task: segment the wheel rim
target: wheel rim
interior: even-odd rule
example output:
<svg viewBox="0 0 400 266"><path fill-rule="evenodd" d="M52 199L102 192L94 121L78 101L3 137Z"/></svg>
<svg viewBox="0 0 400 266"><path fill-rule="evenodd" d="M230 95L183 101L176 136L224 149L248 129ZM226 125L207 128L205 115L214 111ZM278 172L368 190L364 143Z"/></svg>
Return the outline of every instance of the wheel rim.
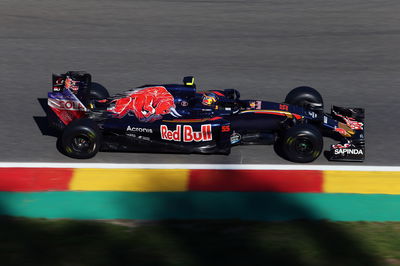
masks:
<svg viewBox="0 0 400 266"><path fill-rule="evenodd" d="M301 137L299 138L297 138L294 144L295 151L299 154L303 155L304 156L311 155L313 152L314 147L312 142L309 139Z"/></svg>
<svg viewBox="0 0 400 266"><path fill-rule="evenodd" d="M80 153L89 153L93 150L95 146L92 140L86 135L84 135L80 134L72 138L71 145L72 148L75 152Z"/></svg>

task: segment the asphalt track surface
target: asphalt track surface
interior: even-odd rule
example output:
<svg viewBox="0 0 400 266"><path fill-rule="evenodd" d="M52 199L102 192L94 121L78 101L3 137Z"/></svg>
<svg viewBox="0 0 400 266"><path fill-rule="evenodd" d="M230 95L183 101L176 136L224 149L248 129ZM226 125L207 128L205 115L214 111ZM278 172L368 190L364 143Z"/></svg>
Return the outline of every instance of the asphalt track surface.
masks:
<svg viewBox="0 0 400 266"><path fill-rule="evenodd" d="M271 1L131 1L77 0L61 1L43 0L37 1L3 0L0 4L0 150L0 162L81 162L65 157L56 150L56 138L43 135L37 123L37 118L45 115L37 99L45 98L50 88L51 73L72 70L85 70L93 74L94 81L101 83L113 93L148 83L179 83L184 75L196 75L198 88L205 89L239 88L243 98L257 98L281 102L289 90L302 84L316 87L323 94L327 111L331 104L366 108L366 127L367 159L362 165L400 165L399 117L400 81L400 2L396 0L360 1L275 0ZM83 162L132 163L156 163L281 164L288 163L275 154L272 146L236 146L230 155L184 155L133 153L100 153L94 158ZM350 164L329 162L322 156L312 164ZM326 147L333 142L326 140Z"/></svg>

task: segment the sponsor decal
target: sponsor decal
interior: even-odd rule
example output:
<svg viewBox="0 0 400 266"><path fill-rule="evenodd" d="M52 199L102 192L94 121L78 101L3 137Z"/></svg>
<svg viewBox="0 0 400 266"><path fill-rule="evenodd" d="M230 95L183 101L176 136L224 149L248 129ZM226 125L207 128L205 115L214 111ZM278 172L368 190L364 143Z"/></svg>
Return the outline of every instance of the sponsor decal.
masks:
<svg viewBox="0 0 400 266"><path fill-rule="evenodd" d="M235 144L240 142L241 138L241 135L235 132L231 135L230 139L231 143L231 144Z"/></svg>
<svg viewBox="0 0 400 266"><path fill-rule="evenodd" d="M131 132L147 133L153 133L153 130L149 128L140 128L132 126L133 127L129 126L128 126L126 130L126 131Z"/></svg>
<svg viewBox="0 0 400 266"><path fill-rule="evenodd" d="M112 101L113 107L109 108L108 111L114 113L119 118L123 118L126 114L131 113L137 117L140 122L152 122L161 119L163 115L170 114L176 117L182 116L175 110L174 97L168 92L166 88L161 86L156 86L154 87L148 87L126 92L124 97L116 99Z"/></svg>
<svg viewBox="0 0 400 266"><path fill-rule="evenodd" d="M68 76L65 80L64 85L66 89L69 89L75 92L79 90L79 86L78 85L79 81L75 81L69 77Z"/></svg>
<svg viewBox="0 0 400 266"><path fill-rule="evenodd" d="M289 109L288 105L284 104L280 104L279 107L279 109L284 111L288 111Z"/></svg>
<svg viewBox="0 0 400 266"><path fill-rule="evenodd" d="M249 103L250 109L255 109L260 110L261 108L261 101L253 101Z"/></svg>
<svg viewBox="0 0 400 266"><path fill-rule="evenodd" d="M85 111L86 109L83 105L83 104L77 101L61 100L49 99L48 101L50 106L60 110L80 111Z"/></svg>
<svg viewBox="0 0 400 266"><path fill-rule="evenodd" d="M362 149L357 149L353 148L355 149L347 148L341 148L339 149L335 149L334 152L335 155L362 155L364 154Z"/></svg>
<svg viewBox="0 0 400 266"><path fill-rule="evenodd" d="M83 117L85 114L85 110L86 110L84 106L77 102L68 102L68 104L63 103L59 104L59 101L57 101L53 99L49 99L48 102L50 107L53 111L60 119L65 125L67 125L72 121L75 119Z"/></svg>
<svg viewBox="0 0 400 266"><path fill-rule="evenodd" d="M230 125L226 125L224 126L221 127L221 132L230 132Z"/></svg>
<svg viewBox="0 0 400 266"><path fill-rule="evenodd" d="M62 78L57 78L55 81L55 85L62 85L64 81L64 79Z"/></svg>
<svg viewBox="0 0 400 266"><path fill-rule="evenodd" d="M309 114L312 118L316 118L317 116L317 114L316 113L312 111L308 111L308 116Z"/></svg>
<svg viewBox="0 0 400 266"><path fill-rule="evenodd" d="M338 149L347 148L351 147L351 144L349 143L342 144L338 143L340 144L332 145L333 150L334 149Z"/></svg>
<svg viewBox="0 0 400 266"><path fill-rule="evenodd" d="M53 90L54 92L58 92L61 91L61 88L63 84L64 80L63 78L57 78L54 83L53 86Z"/></svg>
<svg viewBox="0 0 400 266"><path fill-rule="evenodd" d="M363 126L364 124L360 122L358 122L351 118L348 119L350 120L346 120L347 125L350 126L351 129L356 130L363 130Z"/></svg>
<svg viewBox="0 0 400 266"><path fill-rule="evenodd" d="M364 123L356 121L355 119L351 117L347 117L337 113L336 111L335 114L335 115L341 117L342 117L348 127L349 126L351 129L356 130L363 130Z"/></svg>
<svg viewBox="0 0 400 266"><path fill-rule="evenodd" d="M83 117L85 114L86 108L73 93L69 90L65 90L62 92L54 92L48 94L48 104L53 111L60 119L66 126L75 119Z"/></svg>
<svg viewBox="0 0 400 266"><path fill-rule="evenodd" d="M68 101L61 101L59 102L60 106L60 109L71 110L85 110L85 108L80 102Z"/></svg>
<svg viewBox="0 0 400 266"><path fill-rule="evenodd" d="M125 134L129 137L135 138L147 141L150 141L150 138L148 137L138 135L130 133L127 133L129 134Z"/></svg>
<svg viewBox="0 0 400 266"><path fill-rule="evenodd" d="M160 128L161 135L161 139L170 141L174 141L181 142L179 141L188 142L212 141L212 135L211 124L207 124L205 125L201 125L201 130L199 131L194 131L191 125L177 125L175 129L176 130L169 130L167 126L165 125L161 125Z"/></svg>

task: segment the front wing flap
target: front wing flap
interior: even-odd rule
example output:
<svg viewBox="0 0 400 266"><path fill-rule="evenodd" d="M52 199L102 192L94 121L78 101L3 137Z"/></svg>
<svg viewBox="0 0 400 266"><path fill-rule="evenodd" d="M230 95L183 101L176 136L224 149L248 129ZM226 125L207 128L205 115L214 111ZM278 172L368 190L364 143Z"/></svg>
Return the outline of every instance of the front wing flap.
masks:
<svg viewBox="0 0 400 266"><path fill-rule="evenodd" d="M365 134L364 130L365 110L361 108L345 108L336 106L332 106L331 116L338 121L338 126L334 129L343 136L342 141L336 145L332 145L328 155L328 159L334 161L356 161L361 162L365 160Z"/></svg>
<svg viewBox="0 0 400 266"><path fill-rule="evenodd" d="M329 153L328 159L332 161L356 161L361 162L365 160L365 146L359 146L351 144L347 145L349 146L344 145L338 144L336 145L332 145L332 146ZM341 147L337 146L341 145Z"/></svg>

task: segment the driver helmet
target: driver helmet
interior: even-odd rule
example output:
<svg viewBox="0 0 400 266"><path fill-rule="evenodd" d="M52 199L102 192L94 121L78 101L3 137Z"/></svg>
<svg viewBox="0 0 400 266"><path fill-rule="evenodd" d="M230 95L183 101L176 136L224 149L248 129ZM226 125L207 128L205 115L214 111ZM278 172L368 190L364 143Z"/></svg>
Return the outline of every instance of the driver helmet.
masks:
<svg viewBox="0 0 400 266"><path fill-rule="evenodd" d="M202 100L202 104L204 105L208 105L208 106L212 105L216 103L218 98L217 97L215 93L204 93Z"/></svg>

